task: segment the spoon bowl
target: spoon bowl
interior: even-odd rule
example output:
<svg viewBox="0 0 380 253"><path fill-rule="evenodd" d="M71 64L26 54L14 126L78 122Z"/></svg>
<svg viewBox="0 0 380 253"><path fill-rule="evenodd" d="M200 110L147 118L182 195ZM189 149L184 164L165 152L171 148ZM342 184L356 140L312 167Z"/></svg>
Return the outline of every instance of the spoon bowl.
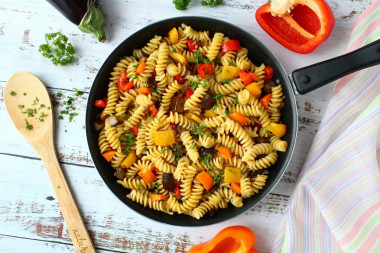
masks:
<svg viewBox="0 0 380 253"><path fill-rule="evenodd" d="M4 90L4 102L10 117L17 129L38 153L47 169L52 184L72 241L76 252L95 252L95 249L73 197L59 164L55 149L54 138L54 125L53 110L49 94L44 84L35 75L25 72L20 72L13 75L8 81Z"/></svg>

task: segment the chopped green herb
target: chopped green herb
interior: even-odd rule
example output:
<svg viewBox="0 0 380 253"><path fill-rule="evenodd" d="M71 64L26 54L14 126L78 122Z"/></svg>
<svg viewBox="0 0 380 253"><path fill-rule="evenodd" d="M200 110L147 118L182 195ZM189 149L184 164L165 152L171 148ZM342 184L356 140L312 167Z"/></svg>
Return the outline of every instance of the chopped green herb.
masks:
<svg viewBox="0 0 380 253"><path fill-rule="evenodd" d="M232 148L232 146L227 147L231 150Z"/></svg>
<svg viewBox="0 0 380 253"><path fill-rule="evenodd" d="M227 118L229 117L229 115L227 110L225 110L224 113Z"/></svg>
<svg viewBox="0 0 380 253"><path fill-rule="evenodd" d="M27 114L27 117L33 117L36 112L36 109L35 109L27 108L29 109L25 109L27 110L21 113Z"/></svg>
<svg viewBox="0 0 380 253"><path fill-rule="evenodd" d="M139 64L137 63L138 64L134 64L133 67L136 68L137 68Z"/></svg>
<svg viewBox="0 0 380 253"><path fill-rule="evenodd" d="M237 105L239 101L238 102L238 97L237 95L234 99L234 105Z"/></svg>
<svg viewBox="0 0 380 253"><path fill-rule="evenodd" d="M136 188L139 190L140 189L142 184L141 183L140 181L138 184L137 182Z"/></svg>
<svg viewBox="0 0 380 253"><path fill-rule="evenodd" d="M25 120L26 129L29 130L30 130L34 127L32 125L28 123L27 119L23 119Z"/></svg>
<svg viewBox="0 0 380 253"><path fill-rule="evenodd" d="M176 47L174 46L173 46L170 51L170 53L174 53L172 52L176 51Z"/></svg>
<svg viewBox="0 0 380 253"><path fill-rule="evenodd" d="M226 79L225 78L222 82L223 84L230 83L230 80Z"/></svg>
<svg viewBox="0 0 380 253"><path fill-rule="evenodd" d="M68 115L70 113L66 110L59 111L61 112L59 113L64 114Z"/></svg>
<svg viewBox="0 0 380 253"><path fill-rule="evenodd" d="M69 116L69 122L73 122L72 121L75 115L76 117L78 115L78 113L70 113Z"/></svg>
<svg viewBox="0 0 380 253"><path fill-rule="evenodd" d="M147 84L146 82L141 85L144 87L149 87L148 82Z"/></svg>
<svg viewBox="0 0 380 253"><path fill-rule="evenodd" d="M15 91L11 91L10 94L11 96L15 96L16 94L16 92Z"/></svg>
<svg viewBox="0 0 380 253"><path fill-rule="evenodd" d="M39 48L39 52L41 52L43 56L50 59L54 65L59 65L63 66L68 64L72 62L75 51L71 43L66 43L68 42L68 38L60 32L45 34L45 38L46 44L42 44Z"/></svg>
<svg viewBox="0 0 380 253"><path fill-rule="evenodd" d="M58 117L59 120L63 120L63 116L61 115L59 116Z"/></svg>
<svg viewBox="0 0 380 253"><path fill-rule="evenodd" d="M39 101L38 97L36 97L34 101L33 99L33 104L31 105L37 105Z"/></svg>
<svg viewBox="0 0 380 253"><path fill-rule="evenodd" d="M25 92L22 94L25 96L28 94Z"/></svg>
<svg viewBox="0 0 380 253"><path fill-rule="evenodd" d="M236 66L238 65L234 62L230 62L230 66L238 67Z"/></svg>
<svg viewBox="0 0 380 253"><path fill-rule="evenodd" d="M137 79L138 77L136 73L134 73L134 75L132 79Z"/></svg>
<svg viewBox="0 0 380 253"><path fill-rule="evenodd" d="M143 151L142 149L142 153L145 153L147 150L147 146L144 146Z"/></svg>
<svg viewBox="0 0 380 253"><path fill-rule="evenodd" d="M214 99L218 100L217 101L221 100L222 96L222 94L220 93L216 93L218 94L214 95Z"/></svg>
<svg viewBox="0 0 380 253"><path fill-rule="evenodd" d="M160 151L161 155L162 154L166 151L166 147L163 147Z"/></svg>
<svg viewBox="0 0 380 253"><path fill-rule="evenodd" d="M20 109L23 109L24 107L24 105L18 105L19 110Z"/></svg>
<svg viewBox="0 0 380 253"><path fill-rule="evenodd" d="M120 137L120 141L123 142L124 140L125 148L123 151L123 153L130 153L130 149L132 145L133 145L135 141L134 138L134 134L132 132L128 132L124 135L123 133Z"/></svg>
<svg viewBox="0 0 380 253"><path fill-rule="evenodd" d="M198 86L200 84L194 81L191 81L190 85L192 90L195 90Z"/></svg>
<svg viewBox="0 0 380 253"><path fill-rule="evenodd" d="M250 112L248 110L246 113L246 116L250 116Z"/></svg>
<svg viewBox="0 0 380 253"><path fill-rule="evenodd" d="M57 94L57 97L62 97L62 93L61 92L57 92L56 96Z"/></svg>
<svg viewBox="0 0 380 253"><path fill-rule="evenodd" d="M203 137L205 135L205 131L207 128L206 126L202 124L196 123L192 128L192 133L194 137L199 137L197 136Z"/></svg>
<svg viewBox="0 0 380 253"><path fill-rule="evenodd" d="M214 61L216 65L217 64L220 65L221 63L221 62L220 58L216 58Z"/></svg>
<svg viewBox="0 0 380 253"><path fill-rule="evenodd" d="M173 64L173 61L167 61L167 65Z"/></svg>
<svg viewBox="0 0 380 253"><path fill-rule="evenodd" d="M178 161L179 161L181 157L181 149L180 145L176 145L176 146L172 148L172 150L175 156L177 162Z"/></svg>
<svg viewBox="0 0 380 253"><path fill-rule="evenodd" d="M75 96L80 96L84 94L83 92L78 90L77 88L72 88L76 91Z"/></svg>
<svg viewBox="0 0 380 253"><path fill-rule="evenodd" d="M200 54L200 52L201 51L197 50L192 51L194 52L194 58L195 62L199 64L200 63L207 63L207 65L210 61L211 60L207 58L203 58Z"/></svg>
<svg viewBox="0 0 380 253"><path fill-rule="evenodd" d="M242 174L242 177L245 177L249 174L246 172Z"/></svg>
<svg viewBox="0 0 380 253"><path fill-rule="evenodd" d="M46 105L44 104L40 104L40 110L42 108L46 108Z"/></svg>
<svg viewBox="0 0 380 253"><path fill-rule="evenodd" d="M42 111L39 117L39 121L41 122L44 122L44 119L43 118L47 116L49 116L43 112Z"/></svg>
<svg viewBox="0 0 380 253"><path fill-rule="evenodd" d="M216 106L215 104L212 108L212 110L214 110L218 107L220 106L216 104ZM215 97L214 96L214 98L215 98Z"/></svg>
<svg viewBox="0 0 380 253"><path fill-rule="evenodd" d="M87 79L90 79L90 77L87 77Z"/></svg>
<svg viewBox="0 0 380 253"><path fill-rule="evenodd" d="M223 178L221 176L217 175L216 174L213 178L214 182L214 185L216 185L220 184L223 180Z"/></svg>
<svg viewBox="0 0 380 253"><path fill-rule="evenodd" d="M208 88L209 86L209 82L203 80L201 83L201 86L204 88Z"/></svg>

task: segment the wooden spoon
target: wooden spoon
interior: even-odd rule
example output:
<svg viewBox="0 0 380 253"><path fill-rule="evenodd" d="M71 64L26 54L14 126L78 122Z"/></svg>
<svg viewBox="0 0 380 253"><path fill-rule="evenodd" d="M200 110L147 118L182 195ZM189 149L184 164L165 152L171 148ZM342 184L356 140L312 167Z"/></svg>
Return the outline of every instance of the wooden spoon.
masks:
<svg viewBox="0 0 380 253"><path fill-rule="evenodd" d="M59 164L55 150L54 137L54 124L53 109L49 95L47 90L43 83L35 76L26 72L20 72L13 75L8 81L5 87L4 94L4 101L8 112L14 124L18 130L33 147L38 153L44 164L47 170L60 206L65 222L76 252L96 252L93 244L72 195ZM29 118L27 113L22 113L29 110Z"/></svg>

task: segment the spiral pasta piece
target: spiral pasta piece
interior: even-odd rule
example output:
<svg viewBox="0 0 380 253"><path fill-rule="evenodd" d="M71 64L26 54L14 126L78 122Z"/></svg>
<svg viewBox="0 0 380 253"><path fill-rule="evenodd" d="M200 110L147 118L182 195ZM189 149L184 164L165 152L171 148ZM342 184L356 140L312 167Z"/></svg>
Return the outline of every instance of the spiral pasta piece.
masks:
<svg viewBox="0 0 380 253"><path fill-rule="evenodd" d="M120 141L117 135L116 128L111 126L108 119L105 122L105 135L109 143L111 148L115 150L119 150L120 148Z"/></svg>
<svg viewBox="0 0 380 253"><path fill-rule="evenodd" d="M217 83L213 86L213 92L216 93L220 93L223 95L229 94L242 89L246 86L241 82L240 77L239 79L235 79L233 80L228 83L223 84Z"/></svg>
<svg viewBox="0 0 380 253"><path fill-rule="evenodd" d="M149 96L143 94L139 94L136 98L136 101L138 105L143 106L148 106L152 104L153 103L152 100L151 95L147 95Z"/></svg>
<svg viewBox="0 0 380 253"><path fill-rule="evenodd" d="M98 143L99 149L101 154L102 153L103 153L110 150L109 143L105 134L106 131L104 127L103 127L100 132L99 134Z"/></svg>
<svg viewBox="0 0 380 253"><path fill-rule="evenodd" d="M272 145L269 143L260 143L262 144L257 144L252 147L246 151L242 159L245 162L249 163L254 162L256 157L259 155L268 154L272 152Z"/></svg>
<svg viewBox="0 0 380 253"><path fill-rule="evenodd" d="M140 120L141 121L145 114L145 112L147 109L147 107L145 106L139 106L133 113L130 118L126 121L124 121L125 130L128 130L134 126L139 124Z"/></svg>
<svg viewBox="0 0 380 253"><path fill-rule="evenodd" d="M273 148L278 151L285 152L287 149L288 143L285 141L281 140L275 136L271 136L273 137L270 137L270 141Z"/></svg>
<svg viewBox="0 0 380 253"><path fill-rule="evenodd" d="M142 179L130 178L124 178L123 180L119 180L116 182L124 187L124 188L136 190L142 190L153 189L153 185L152 183L148 184Z"/></svg>
<svg viewBox="0 0 380 253"><path fill-rule="evenodd" d="M161 42L162 37L157 35L149 41L146 46L143 47L142 50L145 54L149 55L153 53L153 52L157 50Z"/></svg>
<svg viewBox="0 0 380 253"><path fill-rule="evenodd" d="M185 110L189 110L193 108L198 106L202 101L204 97L205 97L207 93L207 89L200 86L198 86L195 90L193 95L188 99L186 101L184 105Z"/></svg>
<svg viewBox="0 0 380 253"><path fill-rule="evenodd" d="M141 190L137 191L138 190L132 190L127 196L127 197L136 202L143 205L144 207L148 207L154 210L161 211L167 213L171 213L169 210L169 209L166 202L162 201L152 201L150 197L151 193L149 191L145 190Z"/></svg>
<svg viewBox="0 0 380 253"><path fill-rule="evenodd" d="M210 60L214 60L218 54L220 49L223 42L224 33L215 33L210 46L206 55L206 57L210 59Z"/></svg>
<svg viewBox="0 0 380 253"><path fill-rule="evenodd" d="M118 100L120 96L119 90L118 88L117 81L114 81L109 84L107 99L107 103L106 107L102 112L100 116L101 121L102 120L105 120L108 116L113 114L115 111L116 105Z"/></svg>
<svg viewBox="0 0 380 253"><path fill-rule="evenodd" d="M224 123L226 119L224 116L214 116L216 117L205 118L202 123L204 125L207 127L211 128L214 127L218 127Z"/></svg>
<svg viewBox="0 0 380 253"><path fill-rule="evenodd" d="M233 138L227 135L223 134L218 134L217 136L216 143L218 143L222 145L223 146L228 147L231 151L233 153L240 157L243 157L244 153L244 148L237 143Z"/></svg>
<svg viewBox="0 0 380 253"><path fill-rule="evenodd" d="M249 149L250 147L254 145L254 143L250 137L244 129L237 123L230 119L226 119L226 122L222 124L222 128L231 133L236 137L237 137L245 149Z"/></svg>

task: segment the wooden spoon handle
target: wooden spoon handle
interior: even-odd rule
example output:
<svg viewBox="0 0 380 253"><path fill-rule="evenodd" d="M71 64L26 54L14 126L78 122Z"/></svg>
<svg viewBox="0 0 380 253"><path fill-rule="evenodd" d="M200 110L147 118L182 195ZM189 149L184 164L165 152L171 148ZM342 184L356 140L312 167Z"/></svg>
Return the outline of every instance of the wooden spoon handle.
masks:
<svg viewBox="0 0 380 253"><path fill-rule="evenodd" d="M85 252L87 253L96 252L95 248L89 235L82 218L77 207L62 171L59 164L55 150L53 145L49 145L49 143L40 145L39 150L37 150L48 172L51 181L67 227L69 233L74 246L76 252Z"/></svg>

